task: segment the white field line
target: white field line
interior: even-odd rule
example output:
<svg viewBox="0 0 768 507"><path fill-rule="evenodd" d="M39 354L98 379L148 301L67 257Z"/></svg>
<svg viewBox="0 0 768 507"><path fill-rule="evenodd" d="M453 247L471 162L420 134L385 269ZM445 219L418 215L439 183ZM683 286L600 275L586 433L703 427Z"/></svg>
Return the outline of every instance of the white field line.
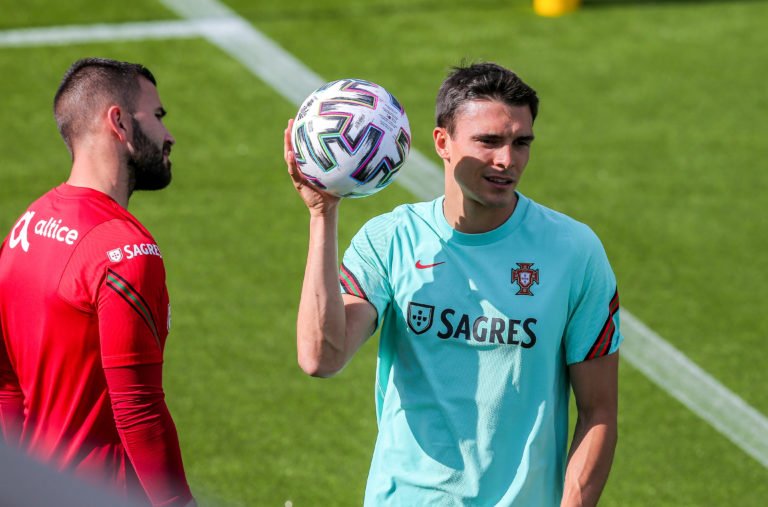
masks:
<svg viewBox="0 0 768 507"><path fill-rule="evenodd" d="M625 309L621 309L621 325L626 338L621 347L621 355L636 368L699 416L768 469L768 419L738 396L724 386L689 359L681 352Z"/></svg>
<svg viewBox="0 0 768 507"><path fill-rule="evenodd" d="M313 91L327 81L308 68L304 64L256 29L252 25L225 6L216 1L200 0L160 0L163 4L183 18L190 20L237 20L238 24L227 31L216 30L203 33L206 38L242 64L290 102L298 106ZM425 200L434 198L442 193L443 173L437 166L416 150L412 150L405 166L396 180L419 198ZM354 76L337 76L341 78Z"/></svg>
<svg viewBox="0 0 768 507"><path fill-rule="evenodd" d="M106 41L203 37L237 60L290 102L298 106L309 93L326 81L235 13L215 0L160 0L185 20L175 21L0 31L0 47L20 47ZM711 425L749 455L768 469L768 419L723 385L626 310L621 309L622 331L626 338L622 346L622 357L659 386ZM432 161L414 149L397 181L420 199L431 199L442 193L443 173Z"/></svg>
<svg viewBox="0 0 768 507"><path fill-rule="evenodd" d="M188 38L196 38L201 36L203 32L212 33L219 31L226 31L229 25L236 21L229 19L208 20L203 28L197 21L180 20L116 24L75 25L71 26L22 29L0 31L0 48L11 47L58 46L82 43L109 42L120 41L161 39Z"/></svg>

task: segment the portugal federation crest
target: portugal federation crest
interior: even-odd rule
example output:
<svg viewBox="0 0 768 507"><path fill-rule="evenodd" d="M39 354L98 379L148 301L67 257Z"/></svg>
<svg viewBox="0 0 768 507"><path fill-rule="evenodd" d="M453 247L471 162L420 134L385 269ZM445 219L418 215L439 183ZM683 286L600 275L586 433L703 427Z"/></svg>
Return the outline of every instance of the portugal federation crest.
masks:
<svg viewBox="0 0 768 507"><path fill-rule="evenodd" d="M516 263L520 267L512 270L511 281L513 285L517 282L519 289L516 295L527 295L531 296L535 295L531 291L532 284L539 284L539 269L532 269L533 263Z"/></svg>
<svg viewBox="0 0 768 507"><path fill-rule="evenodd" d="M412 302L409 302L407 319L408 327L417 335L426 332L431 327L433 320L434 306L421 304Z"/></svg>
<svg viewBox="0 0 768 507"><path fill-rule="evenodd" d="M122 260L123 258L122 250L120 248L116 248L107 252L107 256L111 262L118 262Z"/></svg>

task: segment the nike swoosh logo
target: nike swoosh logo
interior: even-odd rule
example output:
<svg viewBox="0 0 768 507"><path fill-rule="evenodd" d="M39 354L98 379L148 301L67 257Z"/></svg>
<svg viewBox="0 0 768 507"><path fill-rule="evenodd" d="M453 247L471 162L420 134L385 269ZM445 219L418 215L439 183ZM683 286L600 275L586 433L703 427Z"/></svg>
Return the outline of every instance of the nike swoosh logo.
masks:
<svg viewBox="0 0 768 507"><path fill-rule="evenodd" d="M435 263L431 264L422 264L420 260L417 260L415 267L418 269L426 269L434 267L445 263L445 261Z"/></svg>

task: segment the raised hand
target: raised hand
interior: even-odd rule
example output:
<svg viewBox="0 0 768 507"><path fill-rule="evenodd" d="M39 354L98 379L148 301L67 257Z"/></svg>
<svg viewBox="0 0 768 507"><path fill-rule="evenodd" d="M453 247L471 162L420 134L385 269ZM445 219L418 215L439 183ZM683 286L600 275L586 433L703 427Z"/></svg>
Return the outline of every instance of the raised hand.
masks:
<svg viewBox="0 0 768 507"><path fill-rule="evenodd" d="M284 133L284 159L288 168L288 172L297 191L307 206L311 215L320 215L336 210L341 198L324 192L311 184L302 174L298 167L293 149L291 138L291 133L294 119L290 119Z"/></svg>

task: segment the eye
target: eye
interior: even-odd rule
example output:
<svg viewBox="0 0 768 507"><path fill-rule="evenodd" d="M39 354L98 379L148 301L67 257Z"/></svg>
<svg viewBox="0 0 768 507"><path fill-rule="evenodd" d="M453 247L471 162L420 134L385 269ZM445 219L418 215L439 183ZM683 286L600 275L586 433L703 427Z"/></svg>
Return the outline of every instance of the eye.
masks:
<svg viewBox="0 0 768 507"><path fill-rule="evenodd" d="M516 146L530 147L533 141L533 138L523 137L525 138L520 138L515 140L514 142Z"/></svg>
<svg viewBox="0 0 768 507"><path fill-rule="evenodd" d="M502 142L500 137L496 136L479 136L477 139L479 143L487 147L494 147L498 145Z"/></svg>

